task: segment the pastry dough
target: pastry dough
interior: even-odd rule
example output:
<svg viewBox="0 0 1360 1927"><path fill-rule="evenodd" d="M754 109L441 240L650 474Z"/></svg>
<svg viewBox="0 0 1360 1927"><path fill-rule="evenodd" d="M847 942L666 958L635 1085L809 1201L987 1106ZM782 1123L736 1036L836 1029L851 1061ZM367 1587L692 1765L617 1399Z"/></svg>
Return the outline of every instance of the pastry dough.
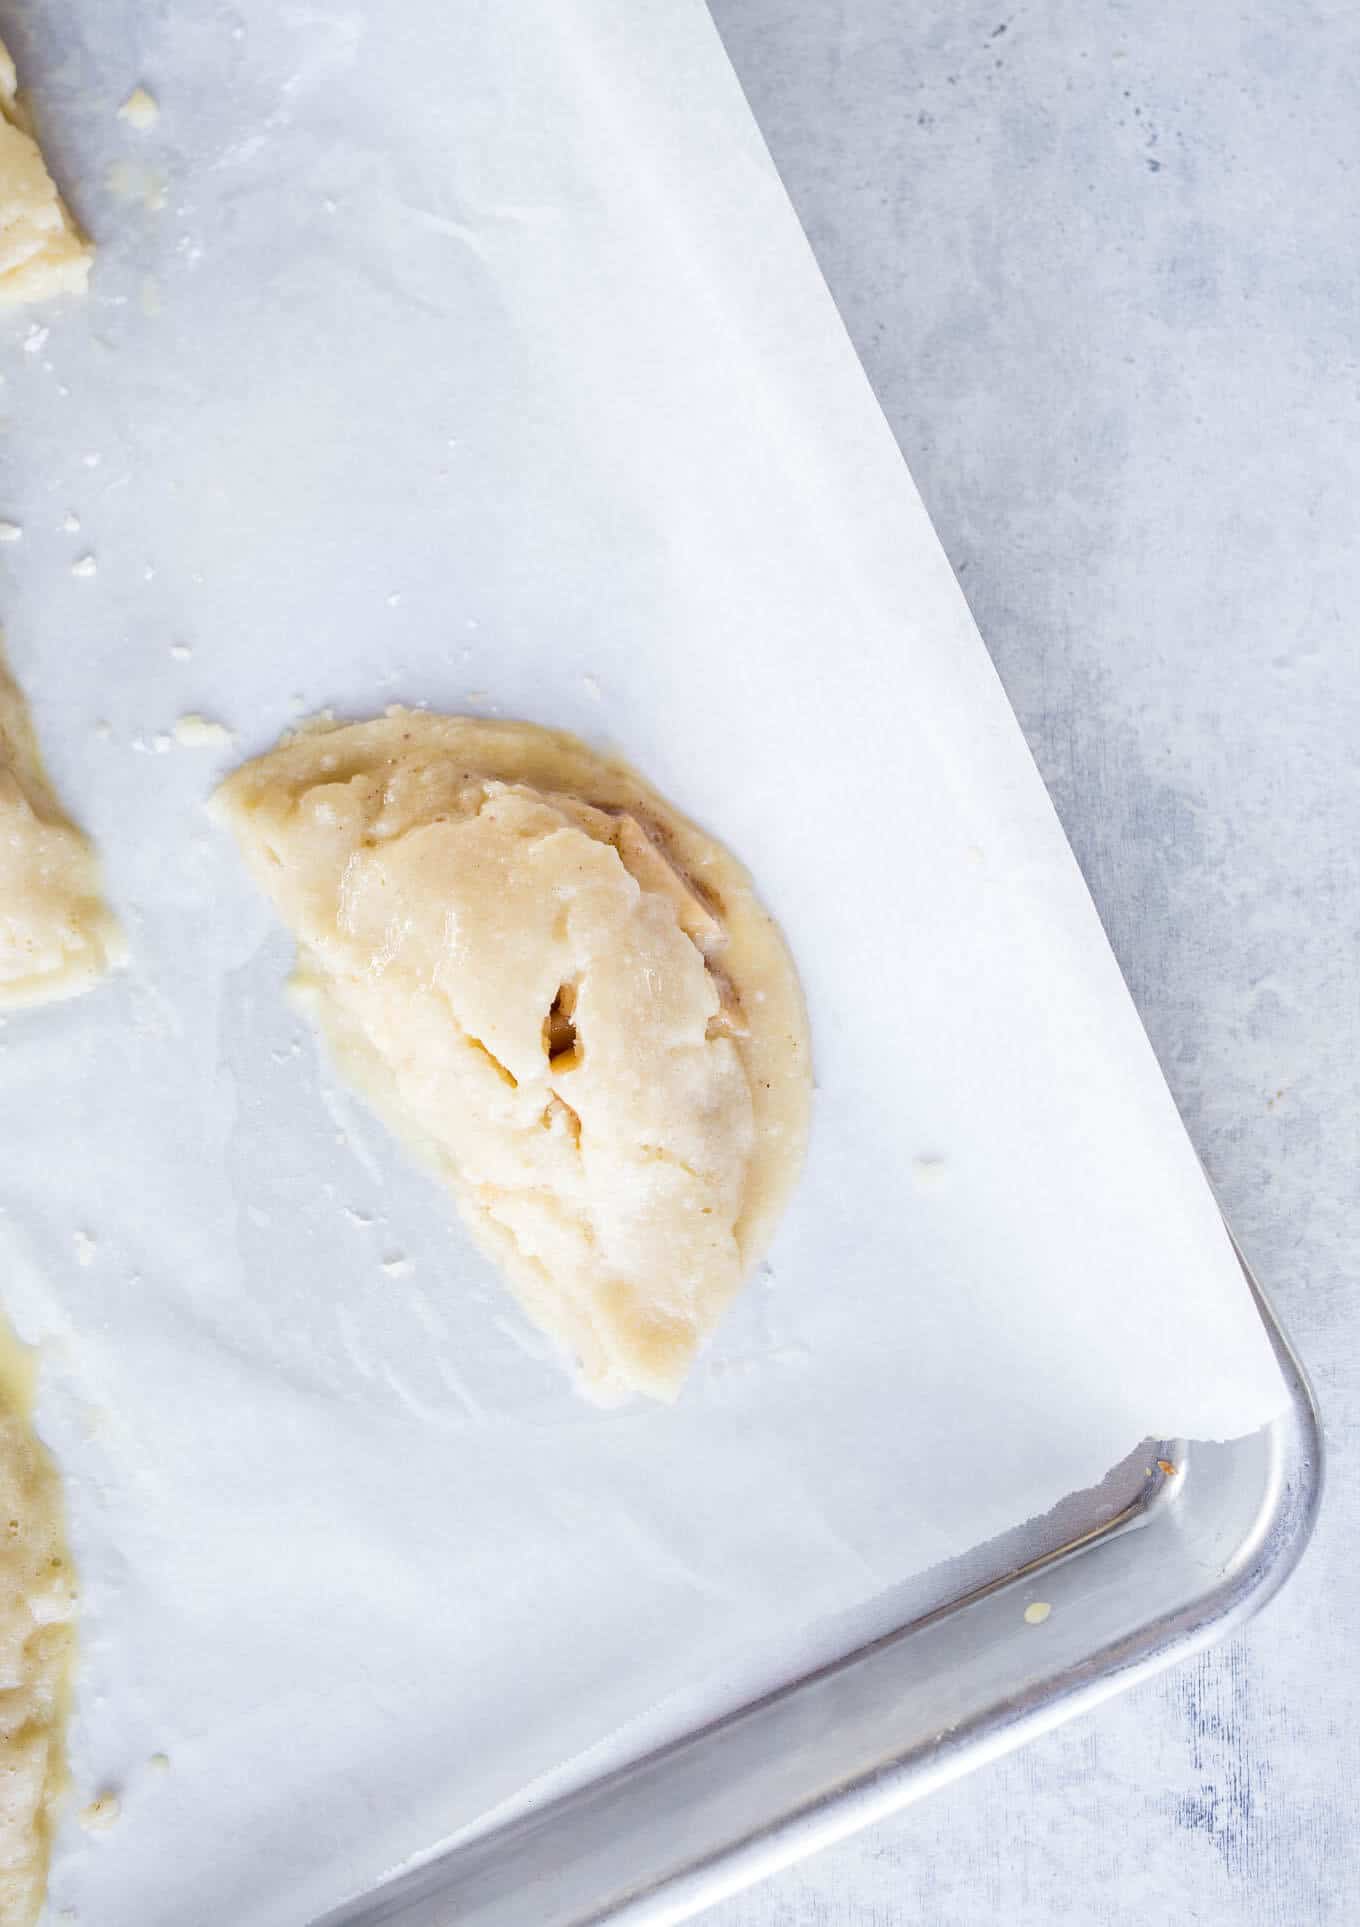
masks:
<svg viewBox="0 0 1360 1927"><path fill-rule="evenodd" d="M786 947L740 865L622 763L600 759L574 738L527 725L395 711L373 722L303 733L232 775L214 802L299 941L299 987L347 1068L400 1128L423 1143L532 1318L576 1357L587 1389L604 1398L632 1390L673 1397L698 1347L764 1248L803 1159L809 1108L809 1057L803 1001Z"/></svg>
<svg viewBox="0 0 1360 1927"><path fill-rule="evenodd" d="M43 769L26 704L0 656L0 1007L39 1002L75 994L86 989L124 955L120 931L100 893L97 863L90 845L63 813Z"/></svg>
<svg viewBox="0 0 1360 1927"><path fill-rule="evenodd" d="M84 292L93 250L80 234L51 178L18 95L16 71L8 51L0 43L0 305L34 301L67 292Z"/></svg>
<svg viewBox="0 0 1360 1927"><path fill-rule="evenodd" d="M73 1569L66 1545L61 1487L56 1468L31 1425L32 1370L30 1356L7 1329L0 1325L0 1683L0 1927L27 1927L38 1918L44 1896L55 1808L66 1786L64 1739L75 1650Z"/></svg>

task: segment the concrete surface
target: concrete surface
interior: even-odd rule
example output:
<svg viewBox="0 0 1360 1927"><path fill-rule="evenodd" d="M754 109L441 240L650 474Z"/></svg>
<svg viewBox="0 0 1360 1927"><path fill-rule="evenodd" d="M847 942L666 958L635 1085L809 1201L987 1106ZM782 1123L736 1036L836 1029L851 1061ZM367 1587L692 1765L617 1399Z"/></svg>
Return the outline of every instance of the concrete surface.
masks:
<svg viewBox="0 0 1360 1927"><path fill-rule="evenodd" d="M1124 0L1016 5L934 0L713 0L714 10L767 137L1049 782L1171 1083L1235 1227L1314 1375L1330 1437L1330 1486L1317 1541L1291 1586L1246 1634L1182 1671L711 1914L714 1927L1159 1927L1331 1927L1360 1919L1360 1676L1353 1543L1360 1524L1360 1210L1360 540L1360 13L1324 0Z"/></svg>

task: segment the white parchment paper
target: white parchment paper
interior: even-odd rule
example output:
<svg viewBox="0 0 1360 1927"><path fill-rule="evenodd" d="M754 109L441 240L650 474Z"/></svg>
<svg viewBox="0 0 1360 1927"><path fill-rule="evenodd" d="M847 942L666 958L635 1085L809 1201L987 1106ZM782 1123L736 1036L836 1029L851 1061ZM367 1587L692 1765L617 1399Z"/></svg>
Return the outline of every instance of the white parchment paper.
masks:
<svg viewBox="0 0 1360 1927"><path fill-rule="evenodd" d="M1145 1435L1236 1436L1276 1413L1284 1390L1199 1171L1013 718L698 0L34 2L0 19L31 83L52 162L101 247L89 303L4 323L2 512L25 532L3 555L3 618L60 786L98 839L134 951L130 975L72 1006L13 1017L0 1033L3 1300L44 1356L43 1423L65 1465L86 1595L76 1762L81 1791L118 1786L124 1817L106 1837L63 1836L54 1894L105 1927L292 1927L683 1693L715 1707L768 1680L818 1625L1095 1482ZM428 1183L333 1080L281 996L289 952L199 806L225 759L165 740L186 710L221 718L255 752L306 710L367 714L396 699L534 717L618 747L747 860L788 933L808 988L820 1085L810 1167L774 1253L676 1407L597 1413L578 1401ZM160 124L140 135L114 115L139 80L161 100Z"/></svg>

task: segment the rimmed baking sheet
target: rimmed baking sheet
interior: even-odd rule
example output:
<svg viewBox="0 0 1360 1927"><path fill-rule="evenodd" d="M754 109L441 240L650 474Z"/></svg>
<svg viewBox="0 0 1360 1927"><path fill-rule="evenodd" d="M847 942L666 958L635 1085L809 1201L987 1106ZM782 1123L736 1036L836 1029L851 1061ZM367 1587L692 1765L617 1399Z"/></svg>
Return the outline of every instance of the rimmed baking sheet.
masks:
<svg viewBox="0 0 1360 1927"><path fill-rule="evenodd" d="M1048 801L964 605L698 0L501 0L501 4L62 8L43 0L3 24L32 86L52 163L101 247L88 303L5 322L4 514L25 531L4 553L4 625L61 790L98 839L133 948L130 973L77 1004L13 1018L0 1035L8 1134L0 1236L9 1312L44 1349L42 1421L66 1471L85 1592L77 1782L121 1788L123 1817L107 1836L62 1835L53 1894L102 1922L282 1927L321 1913L684 1694L713 1713L741 1703L850 1614L864 1623L913 1578L1094 1486L1145 1436L1244 1437L1289 1409L1289 1393ZM533 717L618 747L745 858L789 934L809 991L819 1086L810 1168L772 1256L674 1409L584 1407L453 1224L446 1202L333 1078L281 996L288 951L200 804L230 754L180 748L172 723L192 711L229 724L244 755L311 710L367 714L396 699ZM139 79L161 100L158 126L138 135L114 111Z"/></svg>

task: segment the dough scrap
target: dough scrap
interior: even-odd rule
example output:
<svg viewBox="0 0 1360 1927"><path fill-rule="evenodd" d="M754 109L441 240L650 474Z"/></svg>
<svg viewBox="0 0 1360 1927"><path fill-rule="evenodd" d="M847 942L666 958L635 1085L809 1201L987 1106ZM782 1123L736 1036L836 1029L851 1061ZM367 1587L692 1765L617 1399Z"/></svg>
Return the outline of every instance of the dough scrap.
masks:
<svg viewBox="0 0 1360 1927"><path fill-rule="evenodd" d="M577 1359L584 1389L605 1400L633 1390L673 1398L698 1348L765 1248L802 1163L810 1102L809 1050L802 994L784 942L740 865L620 762L601 759L574 738L529 725L397 710L368 723L308 730L235 772L212 801L299 942L298 989L346 1069L403 1134L418 1141L450 1186L473 1233L498 1263L531 1318Z"/></svg>
<svg viewBox="0 0 1360 1927"><path fill-rule="evenodd" d="M91 846L64 814L43 769L27 706L0 656L0 1008L70 997L87 989L125 955L121 931L101 896L97 861Z"/></svg>
<svg viewBox="0 0 1360 1927"><path fill-rule="evenodd" d="M155 126L160 117L159 104L146 88L140 85L135 88L118 109L118 117L139 132L144 132Z"/></svg>
<svg viewBox="0 0 1360 1927"><path fill-rule="evenodd" d="M65 1735L75 1654L75 1583L66 1537L61 1484L55 1465L33 1429L31 1419L33 1369L30 1355L7 1328L0 1325L0 1681L0 1927L31 1927L42 1909L56 1809L66 1789Z"/></svg>
<svg viewBox="0 0 1360 1927"><path fill-rule="evenodd" d="M81 235L47 169L19 94L14 61L0 42L0 305L12 305L85 290L93 248Z"/></svg>

